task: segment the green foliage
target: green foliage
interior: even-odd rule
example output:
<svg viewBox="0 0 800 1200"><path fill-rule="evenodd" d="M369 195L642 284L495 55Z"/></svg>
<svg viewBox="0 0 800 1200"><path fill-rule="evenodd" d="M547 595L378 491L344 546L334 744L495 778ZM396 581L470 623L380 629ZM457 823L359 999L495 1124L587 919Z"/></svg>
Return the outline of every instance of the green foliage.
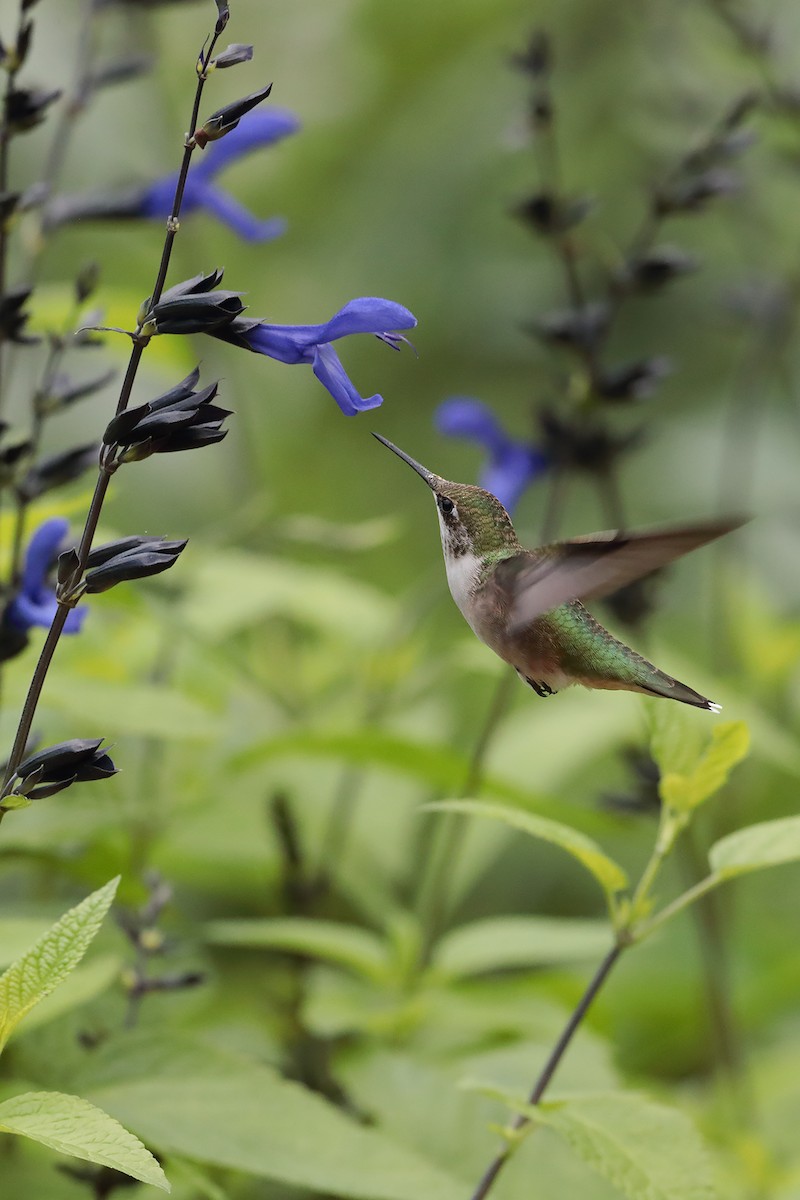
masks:
<svg viewBox="0 0 800 1200"><path fill-rule="evenodd" d="M0 1131L29 1138L57 1152L115 1169L151 1185L170 1192L170 1186L160 1165L140 1141L104 1112L79 1097L52 1092L35 1092L17 1096L0 1104Z"/></svg>
<svg viewBox="0 0 800 1200"><path fill-rule="evenodd" d="M4 1047L14 1029L36 1005L51 993L78 965L96 934L115 896L119 881L117 877L90 895L82 902L67 912L24 954L0 976L0 1051Z"/></svg>
<svg viewBox="0 0 800 1200"><path fill-rule="evenodd" d="M694 723L690 725L688 717L680 710L674 716L671 710L664 716L660 715L654 729L651 745L653 755L661 770L660 792L663 803L675 811L686 812L699 806L719 791L724 785L732 768L746 756L749 750L750 738L746 724L741 721L720 723L713 726L708 738L704 738Z"/></svg>
<svg viewBox="0 0 800 1200"><path fill-rule="evenodd" d="M714 843L709 852L709 861L716 876L722 880L773 866L798 861L800 857L800 817L788 817L745 827Z"/></svg>

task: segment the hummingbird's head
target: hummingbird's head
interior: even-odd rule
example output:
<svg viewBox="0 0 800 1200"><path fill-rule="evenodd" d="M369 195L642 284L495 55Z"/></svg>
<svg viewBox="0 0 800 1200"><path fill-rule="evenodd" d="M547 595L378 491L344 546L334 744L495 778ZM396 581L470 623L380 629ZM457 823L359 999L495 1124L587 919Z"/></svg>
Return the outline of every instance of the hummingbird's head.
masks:
<svg viewBox="0 0 800 1200"><path fill-rule="evenodd" d="M436 503L444 552L446 557L459 557L468 553L480 558L502 549L518 547L517 538L507 511L496 497L480 487L449 481L431 472L377 432L374 436L413 468L430 487Z"/></svg>

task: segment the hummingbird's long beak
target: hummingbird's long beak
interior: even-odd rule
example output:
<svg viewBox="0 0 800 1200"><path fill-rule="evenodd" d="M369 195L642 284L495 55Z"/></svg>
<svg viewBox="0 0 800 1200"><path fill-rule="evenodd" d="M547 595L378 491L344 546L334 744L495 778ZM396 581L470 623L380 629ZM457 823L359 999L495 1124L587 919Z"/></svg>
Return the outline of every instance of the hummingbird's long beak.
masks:
<svg viewBox="0 0 800 1200"><path fill-rule="evenodd" d="M416 471L430 487L434 490L438 477L429 471L419 463L380 434L373 432L373 436L392 451Z"/></svg>

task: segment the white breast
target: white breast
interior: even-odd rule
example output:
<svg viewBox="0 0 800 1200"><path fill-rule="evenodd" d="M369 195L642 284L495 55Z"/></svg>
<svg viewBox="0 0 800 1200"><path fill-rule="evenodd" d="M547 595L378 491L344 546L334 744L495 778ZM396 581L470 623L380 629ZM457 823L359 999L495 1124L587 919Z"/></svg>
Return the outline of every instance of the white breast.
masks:
<svg viewBox="0 0 800 1200"><path fill-rule="evenodd" d="M456 556L449 551L450 534L437 507L448 583L451 594L456 604L468 623L472 624L468 614L470 600L477 586L480 572L480 560L469 550L464 550Z"/></svg>

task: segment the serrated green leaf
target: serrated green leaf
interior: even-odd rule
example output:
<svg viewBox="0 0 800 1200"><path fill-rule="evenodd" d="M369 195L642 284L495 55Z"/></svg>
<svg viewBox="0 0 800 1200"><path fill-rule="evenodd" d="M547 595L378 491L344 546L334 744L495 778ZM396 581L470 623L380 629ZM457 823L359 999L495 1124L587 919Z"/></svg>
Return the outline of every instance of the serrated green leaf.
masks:
<svg viewBox="0 0 800 1200"><path fill-rule="evenodd" d="M80 961L98 930L114 898L120 879L116 877L65 914L20 958L9 967L0 978L0 1050L4 1046L14 1028L34 1006L52 992Z"/></svg>
<svg viewBox="0 0 800 1200"><path fill-rule="evenodd" d="M595 842L570 826L518 809L471 800L447 800L424 805L424 810L460 812L465 815L489 817L541 840L557 845L567 852L591 873L609 898L628 886L628 877L619 865L607 856Z"/></svg>
<svg viewBox="0 0 800 1200"><path fill-rule="evenodd" d="M659 785L663 803L679 811L691 810L703 803L723 787L732 768L747 755L750 743L749 730L743 721L720 723L713 727L710 743L698 757L690 769L683 773L669 772L663 775Z"/></svg>
<svg viewBox="0 0 800 1200"><path fill-rule="evenodd" d="M60 1153L116 1169L136 1179L168 1191L170 1186L160 1165L139 1139L102 1110L78 1097L55 1092L33 1092L15 1097L0 1104L0 1130L32 1139Z"/></svg>
<svg viewBox="0 0 800 1200"><path fill-rule="evenodd" d="M386 945L378 936L355 926L329 921L287 917L281 918L242 920L222 920L209 923L206 934L209 941L217 944L287 951L338 964L372 980L386 978L390 968Z"/></svg>
<svg viewBox="0 0 800 1200"><path fill-rule="evenodd" d="M437 943L432 955L432 967L451 977L464 977L488 971L566 963L598 958L608 950L611 936L607 922L566 918L546 917L508 916L479 920L452 930Z"/></svg>
<svg viewBox="0 0 800 1200"><path fill-rule="evenodd" d="M712 846L709 852L709 860L714 873L723 880L745 873L781 864L800 860L800 816L793 816L760 823L743 828L721 839Z"/></svg>
<svg viewBox="0 0 800 1200"><path fill-rule="evenodd" d="M538 1107L524 1109L533 1121L550 1127L564 1139L581 1159L616 1187L629 1200L713 1200L716 1196L710 1160L695 1128L684 1114L656 1103L638 1094L613 1092L579 1096L563 1100L542 1102Z"/></svg>

